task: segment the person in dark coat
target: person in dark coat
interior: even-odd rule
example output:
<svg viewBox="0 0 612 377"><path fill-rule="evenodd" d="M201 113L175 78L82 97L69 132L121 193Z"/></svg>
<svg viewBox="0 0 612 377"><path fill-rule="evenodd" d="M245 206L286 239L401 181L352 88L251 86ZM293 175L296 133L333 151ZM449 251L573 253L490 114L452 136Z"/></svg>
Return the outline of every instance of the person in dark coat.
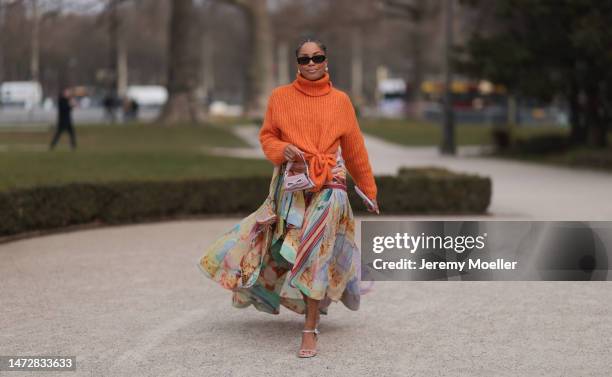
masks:
<svg viewBox="0 0 612 377"><path fill-rule="evenodd" d="M72 120L72 108L74 107L74 103L70 96L70 89L64 88L58 97L58 118L56 131L50 145L50 150L53 150L63 132L69 132L70 140L72 150L76 150L76 137Z"/></svg>
<svg viewBox="0 0 612 377"><path fill-rule="evenodd" d="M103 100L103 106L105 110L105 119L109 121L114 124L116 121L117 116L116 115L116 108L118 105L118 100L112 92L108 92L105 96Z"/></svg>
<svg viewBox="0 0 612 377"><path fill-rule="evenodd" d="M133 98L127 98L125 103L124 110L124 121L128 122L133 121L137 121L138 119L138 114L139 106L137 101Z"/></svg>

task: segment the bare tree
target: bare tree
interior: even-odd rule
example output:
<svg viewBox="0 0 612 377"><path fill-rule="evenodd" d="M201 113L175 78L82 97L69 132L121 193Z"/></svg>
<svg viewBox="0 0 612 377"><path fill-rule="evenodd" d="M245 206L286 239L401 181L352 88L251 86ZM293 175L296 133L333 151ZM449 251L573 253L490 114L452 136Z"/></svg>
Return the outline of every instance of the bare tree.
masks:
<svg viewBox="0 0 612 377"><path fill-rule="evenodd" d="M39 81L40 53L40 15L38 3L38 0L31 0L32 4L32 21L33 26L32 28L31 49L30 71L32 81Z"/></svg>
<svg viewBox="0 0 612 377"><path fill-rule="evenodd" d="M127 52L125 42L123 35L123 28L122 15L120 12L119 6L127 0L109 0L108 5L108 14L109 18L108 22L110 43L110 60L109 62L111 71L113 72L111 90L120 97L124 96L126 92L128 79L127 60Z"/></svg>
<svg viewBox="0 0 612 377"><path fill-rule="evenodd" d="M429 21L441 11L441 5L440 1L417 0L408 1L394 0L382 0L382 4L385 16L391 18L404 19L411 27L409 32L410 48L412 63L412 76L411 85L416 88L415 95L416 99L420 97L420 93L419 89L423 80L425 69L424 70L425 48L426 44L424 28Z"/></svg>
<svg viewBox="0 0 612 377"><path fill-rule="evenodd" d="M341 39L347 47L345 52L348 58L348 70L350 86L349 92L355 107L359 110L366 103L365 84L365 67L368 44L367 36L379 30L380 23L382 16L378 2L367 0L338 0L327 3L327 7L321 10L320 28L327 22L331 31ZM337 49L338 53L343 51Z"/></svg>
<svg viewBox="0 0 612 377"><path fill-rule="evenodd" d="M30 60L29 60L31 45L20 41L16 43L15 35L20 35L23 40L30 41L30 33L28 21L26 4L22 1L0 1L3 11L2 29L0 33L0 41L2 42L3 74L5 80L16 80L14 79L27 80L30 76Z"/></svg>
<svg viewBox="0 0 612 377"><path fill-rule="evenodd" d="M304 13L304 6L301 1L295 1L277 2L278 7L272 18L272 22L275 35L276 45L276 51L275 55L276 59L276 81L277 85L289 84L294 78L295 72L294 66L295 62L293 55L293 43L302 30L306 29L306 23L309 19Z"/></svg>
<svg viewBox="0 0 612 377"><path fill-rule="evenodd" d="M214 96L215 84L215 76L214 71L215 67L213 58L216 46L213 36L213 29L210 20L215 18L216 14L216 2L207 2L202 9L201 19L203 20L200 31L202 44L201 53L201 80L199 84L200 97L206 100L206 111L210 111L209 106Z"/></svg>
<svg viewBox="0 0 612 377"><path fill-rule="evenodd" d="M4 28L4 5L0 0L0 82L4 81L4 61L5 51L4 53L5 48L4 37L5 37Z"/></svg>
<svg viewBox="0 0 612 377"><path fill-rule="evenodd" d="M267 102L267 98L274 85L273 66L273 37L271 21L269 11L266 0L222 0L226 2L237 6L245 12L250 32L250 50L253 60L249 64L247 74L247 85L244 111L245 115L252 116L262 116Z"/></svg>
<svg viewBox="0 0 612 377"><path fill-rule="evenodd" d="M206 116L197 98L196 92L200 79L200 50L192 47L202 45L197 39L198 35L196 27L197 15L192 0L172 0L169 34L167 86L169 93L169 97L157 121L167 124L176 124L185 122L194 123L199 123L205 120Z"/></svg>

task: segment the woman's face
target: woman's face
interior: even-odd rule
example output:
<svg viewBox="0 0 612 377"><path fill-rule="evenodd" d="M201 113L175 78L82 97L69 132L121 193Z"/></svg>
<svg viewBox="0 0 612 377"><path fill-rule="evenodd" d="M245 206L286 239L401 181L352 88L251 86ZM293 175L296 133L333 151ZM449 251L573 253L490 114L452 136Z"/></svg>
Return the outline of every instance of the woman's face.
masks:
<svg viewBox="0 0 612 377"><path fill-rule="evenodd" d="M309 80L317 80L324 76L327 65L327 59L321 63L315 63L311 58L308 63L304 65L298 64L298 70L302 76ZM319 47L316 43L312 42L307 42L303 44L298 53L298 57L312 57L316 55L326 55Z"/></svg>

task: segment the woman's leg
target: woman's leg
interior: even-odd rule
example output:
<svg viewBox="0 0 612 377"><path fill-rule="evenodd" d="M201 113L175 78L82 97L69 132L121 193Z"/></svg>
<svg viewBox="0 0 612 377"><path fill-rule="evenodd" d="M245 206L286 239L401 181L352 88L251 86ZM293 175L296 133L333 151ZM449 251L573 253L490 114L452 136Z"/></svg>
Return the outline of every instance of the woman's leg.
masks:
<svg viewBox="0 0 612 377"><path fill-rule="evenodd" d="M317 327L317 323L319 319L319 300L315 300L309 297L302 293L302 295L306 304L306 312L304 329L309 329L311 330ZM306 333L302 333L302 340L301 349L316 349L316 343L315 334L311 332Z"/></svg>

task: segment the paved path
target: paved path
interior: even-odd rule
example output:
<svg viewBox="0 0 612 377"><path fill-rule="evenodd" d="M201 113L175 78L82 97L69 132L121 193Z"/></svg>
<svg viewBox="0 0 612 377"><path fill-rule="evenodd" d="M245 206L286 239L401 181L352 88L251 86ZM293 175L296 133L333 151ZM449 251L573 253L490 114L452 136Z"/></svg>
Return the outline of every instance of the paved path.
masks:
<svg viewBox="0 0 612 377"><path fill-rule="evenodd" d="M397 376L608 376L612 333L612 290L607 282L376 282L374 291L363 297L361 310L352 312L337 302L321 320L320 354L312 360L299 360L295 356L299 343L302 318L283 308L277 317L254 310L232 308L230 293L204 277L195 264L205 247L240 219L224 219L181 221L101 228L40 237L0 244L0 355L77 355L78 371L69 375L86 376ZM469 150L462 150L463 158L439 158L432 148L400 148L366 137L376 174L394 173L399 164L431 164L490 175L494 181L494 196L491 211L497 219L540 218L611 218L610 190L612 175L468 157ZM454 217L394 216L387 219L483 219L487 216ZM47 372L46 376L68 375Z"/></svg>
<svg viewBox="0 0 612 377"><path fill-rule="evenodd" d="M49 376L323 376L609 376L612 341L612 290L607 282L375 282L375 290L363 296L360 311L351 311L336 302L321 320L320 353L315 359L301 360L295 357L300 339L301 317L283 308L278 316L258 312L253 307L238 309L231 307L231 294L205 277L195 264L202 250L215 238L234 224L237 219L201 221L183 221L102 228L34 238L0 245L1 306L0 327L0 355L77 355L78 373L44 373Z"/></svg>

